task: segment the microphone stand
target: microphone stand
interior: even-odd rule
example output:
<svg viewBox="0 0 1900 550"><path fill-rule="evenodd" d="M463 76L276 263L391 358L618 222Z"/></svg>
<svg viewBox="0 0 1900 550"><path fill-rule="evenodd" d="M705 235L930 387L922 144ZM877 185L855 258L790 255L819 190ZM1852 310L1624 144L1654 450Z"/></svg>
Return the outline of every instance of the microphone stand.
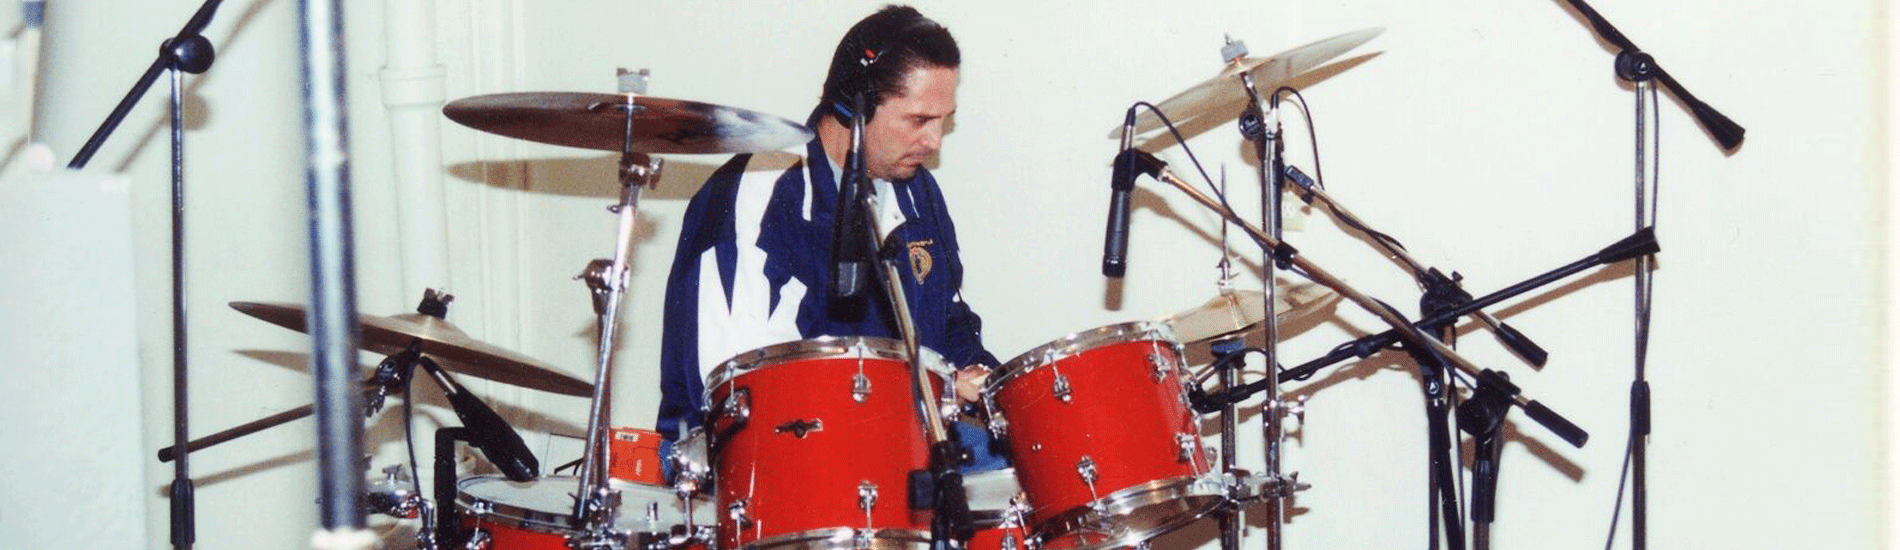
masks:
<svg viewBox="0 0 1900 550"><path fill-rule="evenodd" d="M1454 442L1447 421L1450 411L1450 389L1442 364L1428 358L1420 358L1421 381L1427 411L1431 490L1437 507L1430 510L1432 530L1429 547L1437 548L1438 516L1442 513L1447 545L1454 549L1465 548L1463 526L1455 483ZM1436 268L1427 268L1410 256L1406 250L1384 234L1372 228L1324 191L1296 167L1286 166L1282 173L1299 188L1295 194L1308 204L1320 203L1344 223L1365 235L1391 258L1395 260L1416 279L1424 293L1420 300L1421 316L1433 317L1458 305L1472 300L1472 296L1458 285L1462 277L1455 270L1449 277ZM1482 310L1472 310L1470 315L1492 329L1497 338L1515 353L1534 365L1543 366L1549 354L1527 336ZM1453 323L1431 326L1441 341L1452 344L1457 334Z"/></svg>
<svg viewBox="0 0 1900 550"><path fill-rule="evenodd" d="M1587 20L1597 35L1618 48L1617 60L1619 77L1637 82L1638 78L1623 75L1621 67L1628 58L1646 67L1642 80L1653 79L1663 84L1664 88L1689 108L1693 117L1718 143L1723 150L1731 152L1742 144L1745 134L1745 129L1689 92L1665 70L1583 0L1564 0Z"/></svg>
<svg viewBox="0 0 1900 550"><path fill-rule="evenodd" d="M1695 120L1725 151L1732 152L1744 141L1745 129L1690 93L1651 56L1645 53L1583 0L1564 0L1584 17L1597 35L1618 48L1614 63L1618 78L1635 83L1637 96L1636 223L1637 228L1653 228L1654 197L1645 198L1645 149L1644 116L1655 116L1654 106L1648 115L1644 114L1645 101L1654 103L1656 82L1687 106ZM1645 550L1647 535L1647 439L1650 432L1650 392L1646 377L1646 364L1652 284L1653 259L1639 259L1636 272L1635 357L1630 395L1630 430L1629 457L1631 468L1632 542L1634 550Z"/></svg>
<svg viewBox="0 0 1900 550"><path fill-rule="evenodd" d="M1652 231L1641 230L1579 260L1446 310L1417 322L1413 326L1421 330L1429 330L1456 322L1458 318L1586 270L1658 252L1657 245ZM1286 370L1282 380L1301 380L1309 378L1320 369L1350 358L1363 358L1402 341L1403 337L1394 329L1348 341L1325 356ZM1211 412L1228 401L1244 399L1250 395L1267 389L1263 381L1235 387L1225 395L1190 395L1196 411Z"/></svg>
<svg viewBox="0 0 1900 550"><path fill-rule="evenodd" d="M1394 309L1364 294L1300 254L1297 250L1250 224L1222 206L1219 202L1196 189L1189 183L1164 170L1165 164L1148 154L1143 153L1139 168L1144 172L1173 186L1243 230L1258 243L1272 251L1274 260L1287 262L1291 267L1315 282L1329 288L1369 312L1394 329L1399 339L1409 347L1438 355L1451 366L1481 381L1501 379L1497 372L1478 367L1437 340L1422 333ZM1509 390L1508 403L1522 409L1535 421L1574 446L1581 447L1588 439L1588 433L1536 400L1525 399L1508 381L1505 387Z"/></svg>
<svg viewBox="0 0 1900 550"><path fill-rule="evenodd" d="M859 205L854 209L840 209L839 215L855 213L859 220L838 220L837 231L861 231L865 247L880 259L881 270L875 270L890 302L896 325L911 365L913 398L930 446L928 470L912 473L909 491L912 509L932 509L930 550L962 550L973 532L960 469L966 455L958 440L951 436L936 405L928 371L921 358L921 346L902 281L897 257L880 237L887 232L873 202L873 186L864 172L863 153L864 97L854 97L851 146L844 172L840 178L840 193L853 192L856 196L840 196L840 203ZM846 243L833 246L834 262L861 257ZM833 277L853 273L848 266L838 265ZM834 289L844 286L854 286L848 281L833 281Z"/></svg>
<svg viewBox="0 0 1900 550"><path fill-rule="evenodd" d="M1634 299L1635 305L1633 378L1630 389L1630 427L1628 455L1631 469L1632 547L1636 550L1645 550L1647 538L1647 444L1650 433L1650 389L1645 376L1653 289L1654 258L1651 254L1636 258ZM1618 77L1635 83L1635 224L1638 230L1654 231L1654 211L1659 197L1649 189L1655 182L1645 164L1648 151L1655 150L1660 155L1659 119L1653 107L1656 99L1654 84L1656 69L1650 56L1639 53L1624 52L1617 57L1616 66ZM1646 131L1646 127L1657 129L1655 134ZM1659 164L1660 158L1648 159Z"/></svg>
<svg viewBox="0 0 1900 550"><path fill-rule="evenodd" d="M210 68L215 58L213 45L200 34L210 22L222 0L207 0L176 35L162 43L158 56L69 163L68 169L82 169L163 72L169 71L171 78L170 111L172 162L172 294L174 446L183 448L189 441L188 413L189 409L187 343L187 327L184 301L184 191L183 168L182 73L201 74ZM170 506L170 543L178 550L189 549L195 541L195 498L188 457L181 454L174 463L174 478L168 491Z"/></svg>

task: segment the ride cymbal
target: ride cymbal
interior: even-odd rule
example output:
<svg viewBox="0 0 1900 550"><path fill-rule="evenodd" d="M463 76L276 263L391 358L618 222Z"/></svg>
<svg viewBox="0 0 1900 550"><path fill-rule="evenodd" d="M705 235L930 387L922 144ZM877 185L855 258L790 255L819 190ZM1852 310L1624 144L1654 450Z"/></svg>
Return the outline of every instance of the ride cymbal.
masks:
<svg viewBox="0 0 1900 550"><path fill-rule="evenodd" d="M771 151L809 141L815 134L807 127L776 116L738 108L682 100L618 94L567 92L525 92L473 96L449 102L442 110L449 119L478 130L512 138L564 146L619 152L629 143L631 152L673 154L743 153ZM629 108L633 112L629 128Z"/></svg>
<svg viewBox="0 0 1900 550"><path fill-rule="evenodd" d="M549 365L521 354L476 340L445 320L427 315L413 313L387 317L359 314L360 347L371 352L387 355L405 351L412 341L420 341L421 352L439 362L443 368L453 372L543 391L583 397L592 395L593 384L562 374ZM234 301L228 304L240 312L285 328L307 333L305 306L299 304Z"/></svg>
<svg viewBox="0 0 1900 550"><path fill-rule="evenodd" d="M1155 105L1177 123L1203 115L1237 116L1239 109L1222 112L1223 107L1243 105L1247 99L1247 94L1238 77L1244 73L1250 73L1260 94L1269 94L1278 86L1335 58L1383 33L1383 27L1373 27L1346 33L1314 42L1264 58L1243 58L1229 63L1215 76L1190 87ZM1159 128L1162 121L1150 110L1139 110L1134 130L1139 134ZM1122 128L1118 125L1110 133L1111 138L1120 139Z"/></svg>

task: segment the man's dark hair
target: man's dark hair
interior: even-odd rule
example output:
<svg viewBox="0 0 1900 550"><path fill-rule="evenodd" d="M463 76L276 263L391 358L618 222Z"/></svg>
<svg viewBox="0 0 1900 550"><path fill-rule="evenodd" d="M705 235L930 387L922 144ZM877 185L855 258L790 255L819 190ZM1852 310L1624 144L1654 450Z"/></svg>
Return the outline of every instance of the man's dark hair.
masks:
<svg viewBox="0 0 1900 550"><path fill-rule="evenodd" d="M890 5L856 23L841 40L834 54L824 86L822 98L829 114L848 126L853 94L865 93L866 119L871 118L881 101L903 93L903 77L912 69L922 67L958 68L960 61L960 49L947 29L908 6Z"/></svg>

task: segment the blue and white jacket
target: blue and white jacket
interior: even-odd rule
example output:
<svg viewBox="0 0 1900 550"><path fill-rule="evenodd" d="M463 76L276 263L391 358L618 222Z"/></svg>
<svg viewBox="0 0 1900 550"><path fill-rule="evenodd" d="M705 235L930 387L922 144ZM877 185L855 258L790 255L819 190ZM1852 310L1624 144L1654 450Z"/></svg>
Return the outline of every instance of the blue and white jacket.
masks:
<svg viewBox="0 0 1900 550"><path fill-rule="evenodd" d="M861 321L846 323L830 318L827 296L833 214L837 201L837 178L818 138L805 145L805 154L739 154L716 171L688 204L666 290L661 358L661 398L656 429L669 443L703 420L705 378L718 365L740 353L773 344L825 336L898 337L885 293L874 286ZM884 219L891 220L901 212L902 225L883 223L908 258L908 269L899 269L921 345L937 353L953 367L999 363L981 344L981 320L959 296L963 273L955 230L936 181L921 167L910 179L879 184Z"/></svg>

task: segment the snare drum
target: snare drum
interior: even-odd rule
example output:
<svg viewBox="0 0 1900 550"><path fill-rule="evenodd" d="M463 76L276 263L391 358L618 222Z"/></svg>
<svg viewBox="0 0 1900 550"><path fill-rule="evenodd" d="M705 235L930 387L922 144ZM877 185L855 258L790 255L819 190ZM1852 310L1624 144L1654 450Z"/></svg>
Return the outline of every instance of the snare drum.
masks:
<svg viewBox="0 0 1900 550"><path fill-rule="evenodd" d="M928 441L921 428L906 352L898 341L861 337L830 337L775 345L742 354L717 367L707 381L713 481L719 509L718 546L723 549L838 550L866 548L920 550L929 546L929 512L912 513L907 504L908 473L928 467ZM935 354L924 349L922 360L933 375L933 399L940 401L951 372Z"/></svg>
<svg viewBox="0 0 1900 550"><path fill-rule="evenodd" d="M985 385L984 397L992 415L991 428L1007 441L1019 480L1031 506L1031 520L1045 548L1097 547L1134 544L1203 517L1226 499L1219 480L1210 473L1196 420L1186 400L1182 349L1164 324L1142 322L1113 325L1070 335L1032 350L1000 366Z"/></svg>
<svg viewBox="0 0 1900 550"><path fill-rule="evenodd" d="M495 550L568 550L567 537L581 534L573 513L580 484L577 478L570 476L552 476L526 482L513 482L499 476L477 476L459 481L456 502L466 528L485 532ZM614 525L615 531L632 536L660 536L686 524L687 508L671 489L611 480L610 487L619 491L621 502ZM716 511L708 498L689 499L693 526L712 525Z"/></svg>

